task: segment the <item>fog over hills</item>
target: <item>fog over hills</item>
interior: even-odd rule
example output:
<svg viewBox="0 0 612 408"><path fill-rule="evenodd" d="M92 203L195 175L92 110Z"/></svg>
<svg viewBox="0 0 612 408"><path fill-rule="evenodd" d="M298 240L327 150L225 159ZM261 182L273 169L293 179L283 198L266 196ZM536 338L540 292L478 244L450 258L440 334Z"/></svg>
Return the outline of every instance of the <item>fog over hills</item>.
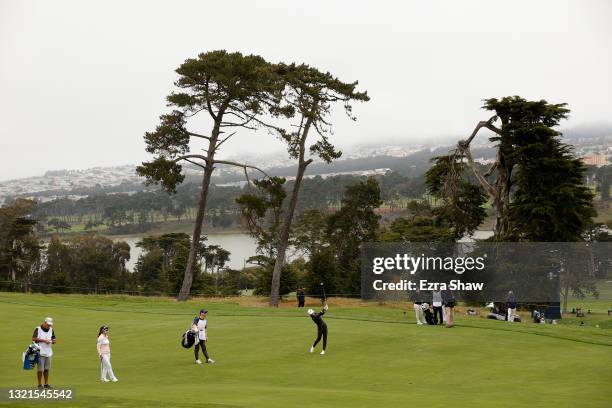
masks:
<svg viewBox="0 0 612 408"><path fill-rule="evenodd" d="M92 194L115 193L127 193L155 187L145 185L144 180L135 173L136 164L127 164L122 166L108 167L94 167L87 169L72 169L50 170L39 176L20 179L0 181L0 203L11 197L28 197L46 200L66 196L74 199ZM423 141L419 144L415 144L412 138L410 144L403 143L399 140L386 140L384 144L357 145L344 149L342 158L330 164L319 161L314 162L308 167L307 176L327 176L341 174L367 174L395 171L407 176L418 176L426 170L432 157L445 154L460 137L445 136ZM565 142L574 145L577 155L598 154L612 159L612 124L600 123L564 129L563 136ZM255 165L264 169L271 175L291 178L296 170L294 162L285 152L280 151L274 154L253 154L228 157L232 160ZM220 165L213 178L213 182L219 185L239 183L245 181L242 169ZM493 151L488 140L491 134L483 132L473 143L473 154L476 159L485 162L493 158ZM197 167L185 166L186 182L199 182L200 171Z"/></svg>

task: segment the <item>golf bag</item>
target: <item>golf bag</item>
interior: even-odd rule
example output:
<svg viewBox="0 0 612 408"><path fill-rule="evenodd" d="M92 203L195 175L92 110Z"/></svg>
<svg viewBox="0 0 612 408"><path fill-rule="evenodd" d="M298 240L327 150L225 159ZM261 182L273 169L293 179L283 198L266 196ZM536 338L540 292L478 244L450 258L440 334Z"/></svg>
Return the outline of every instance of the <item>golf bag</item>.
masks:
<svg viewBox="0 0 612 408"><path fill-rule="evenodd" d="M423 305L422 303L422 308L426 322L429 325L435 325L434 316L433 312L430 310L429 305L428 303L424 303Z"/></svg>
<svg viewBox="0 0 612 408"><path fill-rule="evenodd" d="M191 348L195 343L196 341L196 333L195 333L191 330L187 330L182 336L181 343L182 347L186 348L187 349Z"/></svg>
<svg viewBox="0 0 612 408"><path fill-rule="evenodd" d="M532 314L532 318L534 323L545 323L545 316L543 312L539 312L538 310L534 310Z"/></svg>
<svg viewBox="0 0 612 408"><path fill-rule="evenodd" d="M23 367L24 370L30 370L34 368L38 364L39 358L39 353L40 347L35 343L31 343L26 351L22 353Z"/></svg>
<svg viewBox="0 0 612 408"><path fill-rule="evenodd" d="M503 307L495 305L493 302L486 306L490 307L490 311L487 315L486 318L488 319L492 319L505 321L506 319L506 311L501 308Z"/></svg>

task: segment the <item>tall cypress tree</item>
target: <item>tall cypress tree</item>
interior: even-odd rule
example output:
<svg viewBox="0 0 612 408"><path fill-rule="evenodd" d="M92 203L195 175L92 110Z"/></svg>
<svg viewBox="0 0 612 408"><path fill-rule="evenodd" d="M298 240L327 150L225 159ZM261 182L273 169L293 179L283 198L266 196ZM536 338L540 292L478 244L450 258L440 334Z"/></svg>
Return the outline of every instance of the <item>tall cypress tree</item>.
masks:
<svg viewBox="0 0 612 408"><path fill-rule="evenodd" d="M483 108L496 114L486 121L479 122L469 138L458 143L457 149L445 158L439 159L435 166L447 166L449 162L467 163L491 201L496 217L494 231L496 240L562 241L579 241L595 214L592 202L593 195L584 184L585 167L573 153L572 148L559 140L561 133L553 128L570 113L565 104L549 104L546 100L529 101L517 96L486 100ZM483 127L493 132L493 136L489 140L496 143L496 159L484 174L472 158L469 145ZM451 172L439 171L441 185L452 185L462 180ZM452 195L459 188L455 187L442 189Z"/></svg>
<svg viewBox="0 0 612 408"><path fill-rule="evenodd" d="M289 244L289 237L298 200L301 184L308 165L312 163L314 157L318 157L328 164L342 155L329 140L331 133L331 114L333 105L342 103L347 114L353 120L357 120L352 112L352 101L368 101L367 92L358 92L356 88L359 82L344 83L329 73L324 73L305 64L297 65L278 64L277 71L286 85L283 97L286 112L295 112L296 120L289 129L276 128L279 135L286 143L290 157L297 160L297 172L280 232L276 250L276 258L272 277L270 299L270 306L278 306L280 282L287 248ZM312 158L306 157L309 152Z"/></svg>
<svg viewBox="0 0 612 408"><path fill-rule="evenodd" d="M167 98L169 105L174 108L172 112L160 116L160 123L154 131L145 133L146 150L155 155L154 159L139 166L136 171L151 183L159 184L170 192L176 192L176 186L184 180L181 163L190 163L203 169L200 195L198 203L189 256L178 300L185 301L190 292L197 262L197 245L200 240L212 175L217 165L242 166L247 177L247 169L261 170L254 166L218 159L217 154L223 144L239 129L254 129L262 124L260 116L277 108L284 85L273 71L272 66L261 57L253 55L244 56L240 53L230 53L220 50L201 54L195 59L187 59L176 71L180 78L174 83L181 91L171 93ZM208 119L210 131L205 134L196 133L187 123L193 124L193 118L200 115ZM190 152L196 140L205 143L204 154ZM283 113L276 110L272 113L277 115Z"/></svg>

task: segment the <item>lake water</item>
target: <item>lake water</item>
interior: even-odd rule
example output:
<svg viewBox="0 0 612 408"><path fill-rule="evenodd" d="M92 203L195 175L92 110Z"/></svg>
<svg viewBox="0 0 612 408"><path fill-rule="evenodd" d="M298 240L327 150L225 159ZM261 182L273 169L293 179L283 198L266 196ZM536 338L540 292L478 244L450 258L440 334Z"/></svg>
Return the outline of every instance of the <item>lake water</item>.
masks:
<svg viewBox="0 0 612 408"><path fill-rule="evenodd" d="M208 234L207 245L219 245L231 253L229 262L227 266L233 269L241 269L245 266L246 260L250 257L255 255L256 243L254 239L247 234L235 233L228 233L214 234ZM132 272L137 261L143 250L135 245L143 238L137 235L132 237L124 237L116 239L127 242L130 246L130 260L127 266Z"/></svg>
<svg viewBox="0 0 612 408"><path fill-rule="evenodd" d="M472 242L476 240L481 240L489 238L493 236L494 232L490 230L475 230L472 236L464 236L461 240L460 238L459 242Z"/></svg>
<svg viewBox="0 0 612 408"><path fill-rule="evenodd" d="M244 267L248 258L252 256L256 255L256 242L250 235L242 233L213 233L208 235L207 245L219 245L231 253L229 262L227 267L240 270ZM128 269L133 271L135 264L143 250L135 245L143 238L137 235L133 237L128 237L118 238L117 240L125 241L129 244L131 249L130 253L131 257L128 263ZM486 239L493 235L493 231L483 231L479 230L474 233L472 237L465 237L459 242L470 242L476 239ZM289 250L288 259L295 258Z"/></svg>

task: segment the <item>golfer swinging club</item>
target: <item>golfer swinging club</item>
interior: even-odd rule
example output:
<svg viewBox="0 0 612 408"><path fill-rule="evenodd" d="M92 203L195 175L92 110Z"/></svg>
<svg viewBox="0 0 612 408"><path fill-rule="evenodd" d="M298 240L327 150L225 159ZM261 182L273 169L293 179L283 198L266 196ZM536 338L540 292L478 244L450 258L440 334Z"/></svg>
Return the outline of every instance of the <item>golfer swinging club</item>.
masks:
<svg viewBox="0 0 612 408"><path fill-rule="evenodd" d="M328 331L326 323L323 321L322 317L328 309L328 305L326 303L322 310L318 314L312 309L308 309L308 314L317 326L317 337L314 343L310 349L310 353L313 353L315 348L321 339L323 337L323 348L320 354L325 356L325 352L327 343L327 337Z"/></svg>

